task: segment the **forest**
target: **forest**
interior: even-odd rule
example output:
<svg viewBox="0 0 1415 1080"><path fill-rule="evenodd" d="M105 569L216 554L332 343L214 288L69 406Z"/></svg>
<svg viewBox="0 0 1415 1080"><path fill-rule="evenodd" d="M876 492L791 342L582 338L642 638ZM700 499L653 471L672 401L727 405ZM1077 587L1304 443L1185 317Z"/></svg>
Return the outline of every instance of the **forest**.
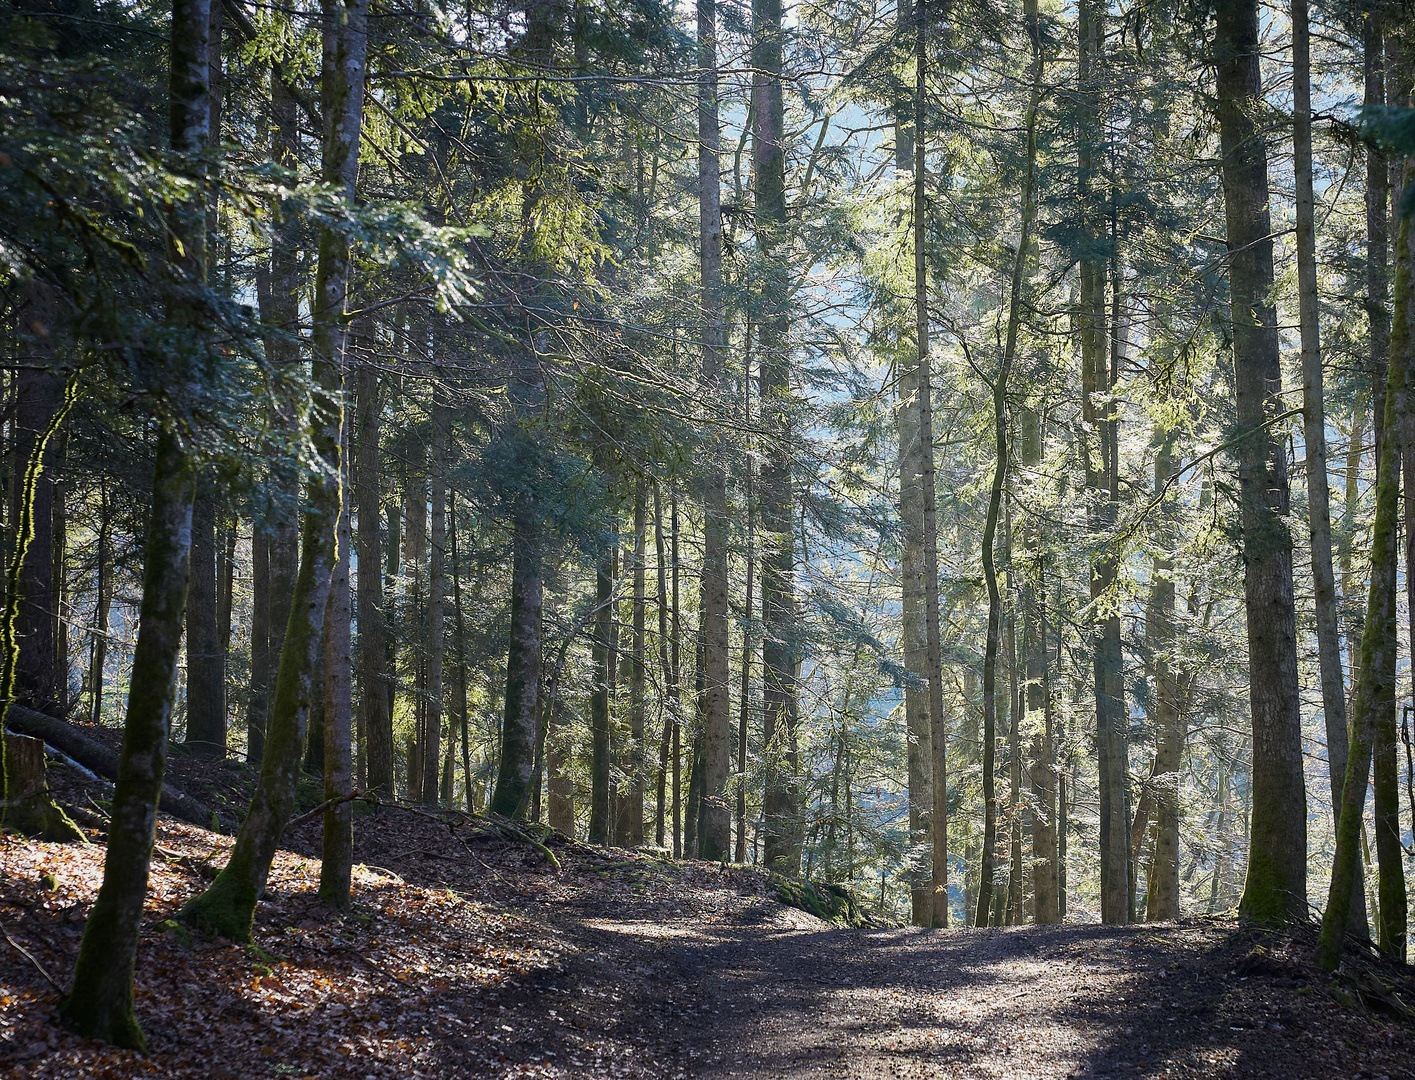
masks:
<svg viewBox="0 0 1415 1080"><path fill-rule="evenodd" d="M289 851L302 852L325 920L358 912L369 850L417 849L418 828L470 826L569 875L571 862L746 874L811 911L830 898L873 927L1174 924L1202 916L1289 935L1313 976L1362 964L1404 980L1415 813L1415 401L1406 382L1415 349L1415 17L1408 0L681 0L171 0L4 0L0 7L0 547L1 823L15 838L0 856L4 919L37 917L23 843L95 847L94 888L83 894L52 1026L143 1051L142 965L167 864L180 863L164 821L214 843L162 927L252 947ZM1390 998L1415 1019L1415 983Z"/></svg>

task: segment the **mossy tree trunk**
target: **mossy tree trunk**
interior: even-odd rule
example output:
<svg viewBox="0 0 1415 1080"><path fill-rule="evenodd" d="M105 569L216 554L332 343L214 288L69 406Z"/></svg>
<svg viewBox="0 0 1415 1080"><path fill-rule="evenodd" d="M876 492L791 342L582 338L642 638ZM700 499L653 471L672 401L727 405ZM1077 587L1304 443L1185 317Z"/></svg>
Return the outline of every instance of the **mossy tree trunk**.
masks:
<svg viewBox="0 0 1415 1080"><path fill-rule="evenodd" d="M1395 727L1397 638L1396 619L1397 532L1402 428L1407 419L1411 300L1410 220L1406 217L1400 226L1394 287L1395 306L1386 386L1382 448L1378 461L1376 504L1371 547L1371 570L1366 613L1361 640L1349 734L1349 751L1328 900L1323 916L1318 958L1325 967L1334 968L1340 961L1352 903L1361 887L1361 843L1368 777L1382 727L1392 733ZM1404 883L1380 850L1383 827L1378 791L1377 837L1381 876L1379 931L1382 951L1403 956L1405 906ZM1377 784L1394 784L1394 776L1377 776ZM1395 904L1396 912L1388 916L1385 908Z"/></svg>
<svg viewBox="0 0 1415 1080"><path fill-rule="evenodd" d="M1250 857L1239 913L1262 924L1306 917L1306 797L1302 763L1291 536L1288 529L1289 491L1284 438L1272 427L1282 407L1278 333L1271 295L1274 279L1266 147L1261 127L1262 94L1257 0L1221 0L1216 6L1215 58L1227 243L1229 249L1237 425L1243 437L1238 449L1253 748L1251 794Z"/></svg>

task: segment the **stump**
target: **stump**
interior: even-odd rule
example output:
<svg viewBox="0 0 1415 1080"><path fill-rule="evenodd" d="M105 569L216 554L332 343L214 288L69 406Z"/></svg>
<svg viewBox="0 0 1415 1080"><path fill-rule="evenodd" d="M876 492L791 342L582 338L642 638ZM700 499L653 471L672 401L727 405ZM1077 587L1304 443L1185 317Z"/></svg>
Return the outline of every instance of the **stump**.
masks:
<svg viewBox="0 0 1415 1080"><path fill-rule="evenodd" d="M3 733L5 798L0 807L0 823L17 832L44 840L56 842L78 841L86 842L86 838L79 828L54 801L47 787L44 743L38 739L7 732Z"/></svg>

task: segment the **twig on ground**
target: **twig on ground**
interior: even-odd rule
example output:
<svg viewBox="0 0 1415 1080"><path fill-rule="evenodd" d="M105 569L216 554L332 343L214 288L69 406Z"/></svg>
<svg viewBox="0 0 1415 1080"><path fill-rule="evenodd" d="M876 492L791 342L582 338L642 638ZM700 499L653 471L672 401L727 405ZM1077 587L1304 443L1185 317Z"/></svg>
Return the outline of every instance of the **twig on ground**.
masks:
<svg viewBox="0 0 1415 1080"><path fill-rule="evenodd" d="M59 993L63 995L65 991L34 956L14 939L1 922L0 931L11 946L30 962L49 984Z"/></svg>

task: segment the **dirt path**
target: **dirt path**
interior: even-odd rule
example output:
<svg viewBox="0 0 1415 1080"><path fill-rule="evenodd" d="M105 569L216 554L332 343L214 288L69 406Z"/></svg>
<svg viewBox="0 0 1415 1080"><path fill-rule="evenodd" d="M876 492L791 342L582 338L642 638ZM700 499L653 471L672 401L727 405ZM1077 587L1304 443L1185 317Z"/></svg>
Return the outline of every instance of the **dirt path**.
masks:
<svg viewBox="0 0 1415 1080"><path fill-rule="evenodd" d="M1229 924L1207 921L1156 928L1062 927L983 931L838 931L764 905L712 926L617 922L576 923L597 952L621 956L621 971L645 966L654 976L640 983L629 1021L613 1024L619 1037L661 1047L654 1060L679 1064L675 1073L696 1078L766 1080L922 1078L1220 1077L1401 1079L1415 1077L1415 1035L1408 1025L1379 1021L1364 1010L1347 1008L1303 978L1303 961L1260 947Z"/></svg>

